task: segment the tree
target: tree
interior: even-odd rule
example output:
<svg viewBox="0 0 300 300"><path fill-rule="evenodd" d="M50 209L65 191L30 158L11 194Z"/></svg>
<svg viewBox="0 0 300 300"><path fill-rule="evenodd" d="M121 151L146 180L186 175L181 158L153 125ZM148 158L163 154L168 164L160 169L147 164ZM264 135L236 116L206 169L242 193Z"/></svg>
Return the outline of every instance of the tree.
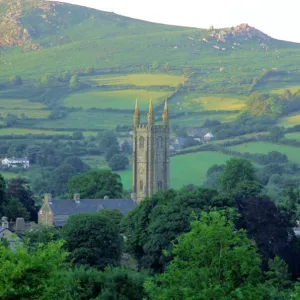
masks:
<svg viewBox="0 0 300 300"><path fill-rule="evenodd" d="M69 165L70 165L74 168L77 173L82 173L88 171L90 168L87 164L82 161L79 157L75 156L70 156L66 158L63 163Z"/></svg>
<svg viewBox="0 0 300 300"><path fill-rule="evenodd" d="M198 213L202 210L208 210L212 207L222 208L233 204L229 198L219 196L216 190L204 188L198 188L190 191L186 189L178 191L170 190L156 193L150 198L144 200L132 211L125 216L121 224L121 227L126 237L126 251L133 255L138 262L140 268L149 269L154 272L162 272L171 258L163 256L163 250L171 250L173 242L179 234L189 231L190 227L191 213Z"/></svg>
<svg viewBox="0 0 300 300"><path fill-rule="evenodd" d="M109 147L106 152L105 157L105 159L108 163L112 157L119 154L120 153L119 146L120 145L113 145Z"/></svg>
<svg viewBox="0 0 300 300"><path fill-rule="evenodd" d="M65 194L69 192L68 185L68 184L72 177L76 175L76 170L69 164L64 164L58 167L52 172L48 182L48 186L49 192L50 192L55 195L61 195Z"/></svg>
<svg viewBox="0 0 300 300"><path fill-rule="evenodd" d="M3 211L3 207L6 205L7 201L6 188L6 183L4 179L4 178L0 172L0 213L1 215Z"/></svg>
<svg viewBox="0 0 300 300"><path fill-rule="evenodd" d="M10 198L7 204L4 206L3 211L4 215L10 220L16 220L16 218L22 217L26 220L28 220L30 218L30 214L29 213L24 206L19 200L14 198Z"/></svg>
<svg viewBox="0 0 300 300"><path fill-rule="evenodd" d="M44 246L45 247L52 242L60 240L61 236L60 231L53 227L45 226L38 226L38 227L30 229L31 230L26 231L22 239L22 240L24 244L27 248L34 249L38 244L40 248L42 246Z"/></svg>
<svg viewBox="0 0 300 300"><path fill-rule="evenodd" d="M124 155L120 154L115 154L109 161L109 166L113 171L120 170L124 170L128 168L129 162L128 158Z"/></svg>
<svg viewBox="0 0 300 300"><path fill-rule="evenodd" d="M295 234L293 230L293 226L288 218L276 207L275 203L266 196L246 197L236 198L237 209L241 216L240 221L236 224L238 228L242 228L246 229L249 238L255 241L259 252L262 257L262 266L265 271L267 269L269 260L277 256L284 260L289 265L289 271L295 279L299 275L300 265L300 258L296 248L296 241Z"/></svg>
<svg viewBox="0 0 300 300"><path fill-rule="evenodd" d="M84 138L82 131L75 131L74 133L73 131L72 137L75 139L80 140Z"/></svg>
<svg viewBox="0 0 300 300"><path fill-rule="evenodd" d="M63 229L62 234L66 242L65 246L68 252L70 252L70 259L76 264L81 264L95 267L103 270L107 265L118 266L120 260L122 244L122 240L117 225L112 222L109 218L102 214L78 214L70 216L70 217Z"/></svg>
<svg viewBox="0 0 300 300"><path fill-rule="evenodd" d="M128 154L128 155L132 153L132 148L128 141L126 139L122 145L121 149L123 153Z"/></svg>
<svg viewBox="0 0 300 300"><path fill-rule="evenodd" d="M272 142L277 142L283 138L285 134L285 129L282 127L275 126L271 128L269 132L270 132L269 137Z"/></svg>
<svg viewBox="0 0 300 300"><path fill-rule="evenodd" d="M214 211L209 213L202 212L200 216L200 220L194 220L191 224L191 231L178 238L178 240L170 254L174 256L165 273L160 275L153 279L149 279L146 283L146 289L153 299L254 299L261 299L264 292L260 283L262 278L260 267L260 259L256 251L255 244L247 238L246 232L242 230L236 231L232 222L228 217L228 212L222 214Z"/></svg>
<svg viewBox="0 0 300 300"><path fill-rule="evenodd" d="M81 266L68 271L67 271L65 275L73 285L71 288L72 292L72 299L84 300L97 299L101 299L140 300L147 299L145 290L143 284L146 277L145 273L139 273L135 271L119 267L115 268L108 267L102 272L95 269Z"/></svg>
<svg viewBox="0 0 300 300"><path fill-rule="evenodd" d="M68 185L71 194L80 193L82 198L91 199L98 199L107 196L111 198L118 198L122 197L123 187L120 176L108 170L91 170L83 174L75 176L71 179Z"/></svg>
<svg viewBox="0 0 300 300"><path fill-rule="evenodd" d="M238 184L244 181L255 181L255 171L253 166L250 161L242 158L230 158L232 159L228 160L222 173L220 180L220 185L223 191L228 193L232 193L232 191L236 188Z"/></svg>
<svg viewBox="0 0 300 300"><path fill-rule="evenodd" d="M108 148L112 146L119 146L119 144L115 133L112 131L107 130L99 133L98 136L99 142L100 140L99 146L102 151L107 151Z"/></svg>
<svg viewBox="0 0 300 300"><path fill-rule="evenodd" d="M9 115L8 113L5 119L5 123L7 127L11 127L17 124L18 120L18 116L17 116L13 114L9 113Z"/></svg>
<svg viewBox="0 0 300 300"><path fill-rule="evenodd" d="M81 85L79 79L77 75L73 75L70 80L69 83L69 88L74 91L80 89Z"/></svg>
<svg viewBox="0 0 300 300"><path fill-rule="evenodd" d="M13 85L17 86L22 85L23 82L21 77L19 76L14 76L10 78L10 83Z"/></svg>
<svg viewBox="0 0 300 300"><path fill-rule="evenodd" d="M33 194L27 180L23 178L15 178L8 181L7 192L8 198L11 199L17 199L23 206L29 214L29 218L33 221L37 221L37 209L35 205L35 200L33 196ZM17 203L13 202L14 207L16 207ZM21 206L18 205L19 209ZM16 216L19 217L21 216Z"/></svg>
<svg viewBox="0 0 300 300"><path fill-rule="evenodd" d="M37 246L32 252L21 246L18 247L13 251L0 245L0 258L1 262L0 269L0 298L9 300L18 299L34 299L38 300L45 299L71 299L68 295L68 286L62 272L65 265L66 252L62 250L62 242L60 241L54 243L50 243L45 247Z"/></svg>

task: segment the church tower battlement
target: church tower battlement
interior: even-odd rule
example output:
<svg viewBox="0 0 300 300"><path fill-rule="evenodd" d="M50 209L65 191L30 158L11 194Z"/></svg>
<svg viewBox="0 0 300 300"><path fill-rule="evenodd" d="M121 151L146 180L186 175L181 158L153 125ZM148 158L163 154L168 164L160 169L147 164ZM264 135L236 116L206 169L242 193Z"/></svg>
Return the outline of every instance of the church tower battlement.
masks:
<svg viewBox="0 0 300 300"><path fill-rule="evenodd" d="M169 188L170 178L169 141L169 131L168 109L167 100L165 101L163 114L162 115L162 125L155 125L153 111L152 100L150 100L148 113L147 116L147 124L145 125L140 124L140 114L137 99L136 101L134 113L133 146L133 162L132 160L133 171L132 198L138 202L142 201L145 197L149 197L158 190L165 190Z"/></svg>

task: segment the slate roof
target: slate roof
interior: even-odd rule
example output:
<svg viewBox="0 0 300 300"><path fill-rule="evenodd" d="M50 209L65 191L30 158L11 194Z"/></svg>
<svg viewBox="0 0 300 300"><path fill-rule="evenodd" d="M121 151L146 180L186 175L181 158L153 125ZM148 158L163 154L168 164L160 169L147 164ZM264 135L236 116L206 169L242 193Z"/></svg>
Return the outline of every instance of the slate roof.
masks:
<svg viewBox="0 0 300 300"><path fill-rule="evenodd" d="M102 209L118 209L121 213L125 214L136 207L136 203L132 200L128 199L81 199L77 202L72 199L65 199L57 200L53 199L49 204L54 215L71 215L79 213L94 213Z"/></svg>
<svg viewBox="0 0 300 300"><path fill-rule="evenodd" d="M0 227L0 233L1 233L8 228L3 227Z"/></svg>

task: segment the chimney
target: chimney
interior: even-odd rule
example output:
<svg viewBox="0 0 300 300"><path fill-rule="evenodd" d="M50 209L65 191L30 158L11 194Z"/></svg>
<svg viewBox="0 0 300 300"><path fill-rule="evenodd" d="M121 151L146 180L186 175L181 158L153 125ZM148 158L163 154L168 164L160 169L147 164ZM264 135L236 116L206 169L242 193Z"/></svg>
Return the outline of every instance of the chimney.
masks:
<svg viewBox="0 0 300 300"><path fill-rule="evenodd" d="M4 228L7 228L8 230L9 226L9 225L7 217L3 216L5 217L2 217L2 225L0 225Z"/></svg>
<svg viewBox="0 0 300 300"><path fill-rule="evenodd" d="M74 199L76 203L80 203L80 194L79 193L75 193L73 197L73 199Z"/></svg>
<svg viewBox="0 0 300 300"><path fill-rule="evenodd" d="M16 225L15 229L17 232L21 232L21 233L25 231L25 222L24 218L17 218L16 221Z"/></svg>
<svg viewBox="0 0 300 300"><path fill-rule="evenodd" d="M109 198L106 194L103 199L106 200L110 199Z"/></svg>
<svg viewBox="0 0 300 300"><path fill-rule="evenodd" d="M51 202L52 202L52 194L48 193L49 194L45 194L44 197L44 203L48 203L47 204Z"/></svg>

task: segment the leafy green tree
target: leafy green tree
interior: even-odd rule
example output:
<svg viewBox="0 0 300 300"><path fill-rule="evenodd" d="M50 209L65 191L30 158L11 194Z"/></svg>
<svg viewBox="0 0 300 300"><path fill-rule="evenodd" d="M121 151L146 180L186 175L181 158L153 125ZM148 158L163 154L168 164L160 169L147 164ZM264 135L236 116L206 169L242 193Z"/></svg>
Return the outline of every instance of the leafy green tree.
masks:
<svg viewBox="0 0 300 300"><path fill-rule="evenodd" d="M69 88L74 91L77 90L79 90L81 87L80 80L79 82L79 77L77 75L73 75L70 80L69 83Z"/></svg>
<svg viewBox="0 0 300 300"><path fill-rule="evenodd" d="M99 146L102 151L107 151L108 148L112 146L119 146L119 144L116 135L114 131L106 130L107 131L100 132L97 137L98 137L99 141Z"/></svg>
<svg viewBox="0 0 300 300"><path fill-rule="evenodd" d="M255 244L247 238L245 231L241 230L236 231L232 221L225 216L229 213L222 214L215 211L208 213L201 213L200 220L196 220L191 223L191 231L180 237L174 247L170 255L174 256L165 273L159 275L153 279L149 279L146 284L146 289L153 299L234 299L262 299L265 292L260 283L262 278L260 267L260 259L256 251Z"/></svg>
<svg viewBox="0 0 300 300"><path fill-rule="evenodd" d="M15 115L10 113L9 115L8 113L5 119L5 123L7 127L11 127L17 124L18 122L18 116Z"/></svg>
<svg viewBox="0 0 300 300"><path fill-rule="evenodd" d="M19 201L29 214L30 218L30 220L35 221L37 221L37 209L35 205L35 200L28 181L24 178L14 178L8 181L7 190L7 194L9 199L16 199ZM14 201L12 206L16 208L16 204L21 210L21 206L17 205ZM19 217L21 216L16 216Z"/></svg>
<svg viewBox="0 0 300 300"><path fill-rule="evenodd" d="M105 159L108 163L111 159L111 158L120 153L119 145L113 145L111 146L106 150Z"/></svg>
<svg viewBox="0 0 300 300"><path fill-rule="evenodd" d="M101 210L100 210L99 214L107 217L116 225L120 228L121 221L123 220L124 216L118 209L113 209L111 210L105 209Z"/></svg>
<svg viewBox="0 0 300 300"><path fill-rule="evenodd" d="M282 127L275 126L271 128L269 132L270 132L269 137L272 142L277 142L283 138L285 134L285 129Z"/></svg>
<svg viewBox="0 0 300 300"><path fill-rule="evenodd" d="M74 133L73 131L72 137L75 139L80 140L84 138L82 131L75 131Z"/></svg>
<svg viewBox="0 0 300 300"><path fill-rule="evenodd" d="M29 213L24 206L19 200L14 198L10 198L8 202L4 207L3 209L3 213L9 220L13 220L15 221L17 217L22 217L26 220L28 220L30 219L30 215Z"/></svg>
<svg viewBox="0 0 300 300"><path fill-rule="evenodd" d="M65 278L61 272L65 266L66 252L62 250L62 242L60 241L54 243L50 243L45 247L37 246L34 251L30 251L21 246L17 247L15 251L13 251L0 245L0 258L1 262L0 269L0 299L5 299L9 300L18 299L34 299L38 300L59 299L72 299L68 296L68 292Z"/></svg>
<svg viewBox="0 0 300 300"><path fill-rule="evenodd" d="M61 195L65 194L69 192L68 184L72 177L76 175L76 170L69 164L64 164L58 167L52 172L48 182L48 186L49 192L50 192L55 195Z"/></svg>
<svg viewBox="0 0 300 300"><path fill-rule="evenodd" d="M242 158L230 158L232 159L228 160L222 173L220 180L220 184L221 188L224 192L231 193L233 192L238 185L240 183L244 181L249 181L247 182L255 181L255 170L253 166L250 161Z"/></svg>
<svg viewBox="0 0 300 300"><path fill-rule="evenodd" d="M135 209L127 214L121 224L121 227L126 237L126 251L134 256L138 263L140 268L149 269L154 272L162 272L170 259L164 256L162 252L166 249L168 250L172 249L172 243L180 233L189 231L190 227L191 213L198 213L202 210L209 210L211 206L221 208L233 205L231 198L221 197L215 190L203 188L198 188L190 191L185 189L179 191L169 190L154 194L151 198L143 200Z"/></svg>
<svg viewBox="0 0 300 300"><path fill-rule="evenodd" d="M118 198L122 197L123 187L120 176L108 170L91 170L83 174L75 176L71 179L68 185L71 194L80 193L81 197L87 199L98 199L107 196L111 198Z"/></svg>
<svg viewBox="0 0 300 300"><path fill-rule="evenodd" d="M4 179L4 178L0 172L0 213L1 215L3 211L3 207L6 205L7 201L6 188L6 183Z"/></svg>
<svg viewBox="0 0 300 300"><path fill-rule="evenodd" d="M39 226L35 228L31 228L30 230L26 231L22 239L23 244L28 248L34 249L37 245L42 245L46 247L48 244L58 240L62 238L61 237L60 231L53 227L45 226Z"/></svg>
<svg viewBox="0 0 300 300"><path fill-rule="evenodd" d="M113 171L120 170L124 170L128 168L129 162L128 158L124 155L120 154L115 154L109 161L109 166Z"/></svg>
<svg viewBox="0 0 300 300"><path fill-rule="evenodd" d="M128 141L126 139L122 145L122 149L121 149L123 153L128 154L128 155L132 153L132 148Z"/></svg>
<svg viewBox="0 0 300 300"><path fill-rule="evenodd" d="M76 264L81 264L95 267L103 270L107 265L118 266L120 260L122 245L122 239L117 225L111 220L103 214L78 214L70 216L70 217L63 229L62 234L66 242L65 247L70 253L70 259Z"/></svg>
<svg viewBox="0 0 300 300"><path fill-rule="evenodd" d="M75 156L70 156L66 158L63 163L69 165L70 165L74 168L77 173L80 173L87 172L90 168L87 164L82 161L79 157Z"/></svg>
<svg viewBox="0 0 300 300"><path fill-rule="evenodd" d="M44 74L41 78L39 82L39 85L43 87L53 87L57 86L57 79L54 75L50 74Z"/></svg>
<svg viewBox="0 0 300 300"><path fill-rule="evenodd" d="M144 273L139 273L135 271L119 267L117 268L108 267L102 272L97 270L97 269L81 266L68 271L64 274L69 281L73 283L71 287L71 293L72 299L84 300L99 299L142 300L147 299L145 290L143 286L146 276Z"/></svg>
<svg viewBox="0 0 300 300"><path fill-rule="evenodd" d="M21 77L16 75L16 76L11 77L10 79L10 83L13 85L17 86L22 85L23 82Z"/></svg>

